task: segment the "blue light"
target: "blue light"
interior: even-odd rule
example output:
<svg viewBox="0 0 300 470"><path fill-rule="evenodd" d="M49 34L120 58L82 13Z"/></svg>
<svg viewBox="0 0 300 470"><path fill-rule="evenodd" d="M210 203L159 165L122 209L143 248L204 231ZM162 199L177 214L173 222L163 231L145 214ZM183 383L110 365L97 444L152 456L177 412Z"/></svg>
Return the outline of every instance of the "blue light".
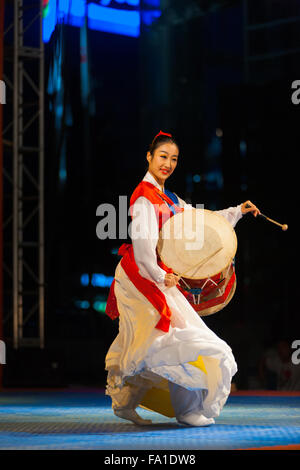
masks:
<svg viewBox="0 0 300 470"><path fill-rule="evenodd" d="M89 284L89 274L85 274L87 273L83 274L82 274L80 278L81 285L86 286L90 285Z"/></svg>
<svg viewBox="0 0 300 470"><path fill-rule="evenodd" d="M98 300L94 302L93 305L94 310L96 310L98 312L104 313L106 308L106 304L108 304L104 301L100 301Z"/></svg>
<svg viewBox="0 0 300 470"><path fill-rule="evenodd" d="M139 6L139 0L115 0L117 3L122 4L126 3L127 4L131 6ZM111 0L100 0L99 4L100 3L103 6L107 6L113 1Z"/></svg>
<svg viewBox="0 0 300 470"><path fill-rule="evenodd" d="M129 5L134 6L138 6L139 4L139 0L116 0L116 2L121 4L123 3L127 3Z"/></svg>
<svg viewBox="0 0 300 470"><path fill-rule="evenodd" d="M80 27L83 25L84 21L86 5L86 1L84 0L78 0L74 1L71 0L71 4L69 12L69 21L68 21L72 26L76 26Z"/></svg>
<svg viewBox="0 0 300 470"><path fill-rule="evenodd" d="M65 168L60 168L59 171L59 180L63 182L64 181L67 179L67 173Z"/></svg>
<svg viewBox="0 0 300 470"><path fill-rule="evenodd" d="M247 145L245 141L243 140L241 141L240 142L240 152L242 156L245 156L247 152Z"/></svg>
<svg viewBox="0 0 300 470"><path fill-rule="evenodd" d="M144 11L143 14L143 22L146 26L150 26L153 23L155 19L161 16L161 11L155 10L153 11Z"/></svg>
<svg viewBox="0 0 300 470"><path fill-rule="evenodd" d="M71 15L79 17L83 17L85 14L86 4L86 0L78 0L74 1L71 1L71 5L70 12Z"/></svg>
<svg viewBox="0 0 300 470"><path fill-rule="evenodd" d="M76 300L74 303L76 307L80 309L84 309L85 310L90 308L90 302L86 300Z"/></svg>
<svg viewBox="0 0 300 470"><path fill-rule="evenodd" d="M66 157L66 138L64 137L60 155L59 168L59 179L61 183L65 183L65 182L67 178L67 174Z"/></svg>
<svg viewBox="0 0 300 470"><path fill-rule="evenodd" d="M90 278L90 274L84 273L80 276L80 281L81 285L86 286L90 284L94 287L96 287L109 288L111 285L113 281L114 277L112 276L107 276L101 273L93 273Z"/></svg>
<svg viewBox="0 0 300 470"><path fill-rule="evenodd" d="M48 7L48 11L47 15L43 18L43 29L42 33L43 39L44 42L48 42L50 39L51 35L55 28L56 22L56 0L49 0Z"/></svg>
<svg viewBox="0 0 300 470"><path fill-rule="evenodd" d="M95 287L99 287L108 288L112 283L114 278L111 276L107 276L103 274L95 273L92 276L91 280L91 284Z"/></svg>
<svg viewBox="0 0 300 470"><path fill-rule="evenodd" d="M160 6L160 0L144 0L144 4L147 5L154 7L155 7L159 8Z"/></svg>
<svg viewBox="0 0 300 470"><path fill-rule="evenodd" d="M71 25L81 27L83 24L85 15L87 10L88 22L89 28L106 32L134 37L138 37L140 33L140 15L139 8L140 4L139 0L115 0L120 4L125 3L136 10L124 9L110 8L111 0L101 0L100 4L91 3L87 4L86 0L53 0L49 0L47 12L43 19L43 41L48 42L55 27L57 22L64 22ZM143 12L143 20L146 25L150 25L162 13L158 10L146 11ZM153 7L159 8L160 4L160 0L148 0L147 3Z"/></svg>
<svg viewBox="0 0 300 470"><path fill-rule="evenodd" d="M70 1L68 0L59 0L58 5L58 14L63 20L64 15L69 13L70 5Z"/></svg>
<svg viewBox="0 0 300 470"><path fill-rule="evenodd" d="M196 173L193 177L193 181L196 183L200 182L201 178L201 176L197 174Z"/></svg>
<svg viewBox="0 0 300 470"><path fill-rule="evenodd" d="M80 63L81 85L81 97L82 103L85 108L88 107L89 102L90 88L89 72L88 55L87 32L86 23L83 28L80 29L80 51L81 59Z"/></svg>
<svg viewBox="0 0 300 470"><path fill-rule="evenodd" d="M96 5L92 3L88 7L89 28L93 29L125 35L127 36L138 37L140 30L140 16L138 11L120 10L104 7L100 5Z"/></svg>

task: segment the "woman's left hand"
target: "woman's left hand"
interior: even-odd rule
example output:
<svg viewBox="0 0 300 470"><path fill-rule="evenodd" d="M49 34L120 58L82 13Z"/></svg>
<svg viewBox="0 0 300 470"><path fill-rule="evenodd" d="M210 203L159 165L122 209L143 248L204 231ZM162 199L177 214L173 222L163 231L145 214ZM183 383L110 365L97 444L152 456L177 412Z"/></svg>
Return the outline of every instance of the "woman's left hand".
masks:
<svg viewBox="0 0 300 470"><path fill-rule="evenodd" d="M179 276L174 273L166 273L165 277L164 282L167 287L172 287L177 285L180 279L180 276Z"/></svg>
<svg viewBox="0 0 300 470"><path fill-rule="evenodd" d="M259 214L260 214L260 210L250 201L248 200L243 203L241 208L242 214L249 213L247 212L252 212L255 217Z"/></svg>

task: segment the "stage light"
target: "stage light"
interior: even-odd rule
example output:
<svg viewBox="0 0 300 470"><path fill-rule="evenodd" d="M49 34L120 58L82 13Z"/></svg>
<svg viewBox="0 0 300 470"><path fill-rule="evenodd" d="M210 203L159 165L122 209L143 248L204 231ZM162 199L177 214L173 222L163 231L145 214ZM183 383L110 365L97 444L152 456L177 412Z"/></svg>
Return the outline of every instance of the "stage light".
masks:
<svg viewBox="0 0 300 470"><path fill-rule="evenodd" d="M124 35L138 38L140 30L140 16L138 11L121 10L105 7L91 3L88 7L88 16L89 20L88 24L90 28L106 32Z"/></svg>
<svg viewBox="0 0 300 470"><path fill-rule="evenodd" d="M247 149L247 145L245 141L243 140L241 141L240 142L240 152L242 156L246 156Z"/></svg>
<svg viewBox="0 0 300 470"><path fill-rule="evenodd" d="M87 4L86 0L45 0L43 12L43 41L48 43L58 21L78 27L83 26L86 10L88 18L88 28L111 33L134 37L140 36L140 14L139 10L140 4L139 0L115 0L120 4L125 3L134 9L121 9L110 7L111 1L103 0L99 3L91 3ZM143 22L147 25L151 25L155 19L161 15L160 6L160 0L148 0L148 4L158 10L143 11Z"/></svg>
<svg viewBox="0 0 300 470"><path fill-rule="evenodd" d="M116 2L121 4L124 3L125 3L132 6L139 6L139 0L115 0Z"/></svg>
<svg viewBox="0 0 300 470"><path fill-rule="evenodd" d="M96 300L93 304L93 309L98 312L103 313L105 313L106 305L107 302L100 300Z"/></svg>
<svg viewBox="0 0 300 470"><path fill-rule="evenodd" d="M43 18L45 18L49 13L49 0L43 0Z"/></svg>
<svg viewBox="0 0 300 470"><path fill-rule="evenodd" d="M108 288L112 283L114 278L111 276L107 276L103 274L95 273L93 273L91 279L91 285L95 287L99 287Z"/></svg>
<svg viewBox="0 0 300 470"><path fill-rule="evenodd" d="M80 277L80 282L82 286L88 286L89 284L95 287L109 288L113 281L114 277L112 276L107 276L101 273L94 273L90 275L86 273L83 273Z"/></svg>
<svg viewBox="0 0 300 470"><path fill-rule="evenodd" d="M200 182L201 180L201 176L199 174L195 174L193 177L193 181L196 183Z"/></svg>
<svg viewBox="0 0 300 470"><path fill-rule="evenodd" d="M80 279L81 285L86 286L88 286L90 281L89 276L90 275L85 273L81 275Z"/></svg>
<svg viewBox="0 0 300 470"><path fill-rule="evenodd" d="M85 310L90 308L90 302L86 300L75 300L74 303L77 308Z"/></svg>
<svg viewBox="0 0 300 470"><path fill-rule="evenodd" d="M66 181L67 177L67 175L66 168L63 168L63 167L59 169L59 180L62 182Z"/></svg>
<svg viewBox="0 0 300 470"><path fill-rule="evenodd" d="M46 7L43 12L43 28L42 32L43 40L44 42L48 42L50 39L51 35L55 28L56 22L56 0L49 0L49 1Z"/></svg>
<svg viewBox="0 0 300 470"><path fill-rule="evenodd" d="M123 4L125 3L131 6L139 6L139 0L114 0L118 3ZM112 0L100 0L98 3L103 6L109 6L110 3L112 3Z"/></svg>
<svg viewBox="0 0 300 470"><path fill-rule="evenodd" d="M155 7L159 8L160 6L160 1L162 0L144 0L144 5L149 5L147 6Z"/></svg>
<svg viewBox="0 0 300 470"><path fill-rule="evenodd" d="M143 14L143 22L146 26L150 26L153 23L154 19L158 18L161 16L161 12L157 10L155 11L144 11Z"/></svg>

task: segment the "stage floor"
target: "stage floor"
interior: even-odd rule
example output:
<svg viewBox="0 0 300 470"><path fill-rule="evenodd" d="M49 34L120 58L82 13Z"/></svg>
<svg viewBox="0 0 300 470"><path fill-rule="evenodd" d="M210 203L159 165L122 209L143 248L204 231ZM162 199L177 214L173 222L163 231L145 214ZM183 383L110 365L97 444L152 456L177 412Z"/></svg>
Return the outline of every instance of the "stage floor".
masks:
<svg viewBox="0 0 300 470"><path fill-rule="evenodd" d="M201 428L180 426L176 421L142 409L137 409L143 417L152 419L153 424L146 427L140 427L113 416L110 398L105 395L103 389L70 389L63 391L45 391L3 390L0 394L0 449L81 450L103 449L108 450L142 450L153 449L176 450L197 449L201 450L226 449L261 449L265 448L278 449L300 449L300 392L288 395L272 393L235 393L230 396L221 414L213 426Z"/></svg>

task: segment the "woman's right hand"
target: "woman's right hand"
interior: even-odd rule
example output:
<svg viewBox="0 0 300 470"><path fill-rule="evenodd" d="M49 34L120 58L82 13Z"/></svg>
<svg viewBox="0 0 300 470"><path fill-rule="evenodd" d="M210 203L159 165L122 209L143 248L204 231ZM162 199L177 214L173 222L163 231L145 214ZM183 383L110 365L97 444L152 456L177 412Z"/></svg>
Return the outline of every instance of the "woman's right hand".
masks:
<svg viewBox="0 0 300 470"><path fill-rule="evenodd" d="M167 287L172 287L179 283L180 278L181 277L173 273L166 273L165 277L164 282Z"/></svg>

